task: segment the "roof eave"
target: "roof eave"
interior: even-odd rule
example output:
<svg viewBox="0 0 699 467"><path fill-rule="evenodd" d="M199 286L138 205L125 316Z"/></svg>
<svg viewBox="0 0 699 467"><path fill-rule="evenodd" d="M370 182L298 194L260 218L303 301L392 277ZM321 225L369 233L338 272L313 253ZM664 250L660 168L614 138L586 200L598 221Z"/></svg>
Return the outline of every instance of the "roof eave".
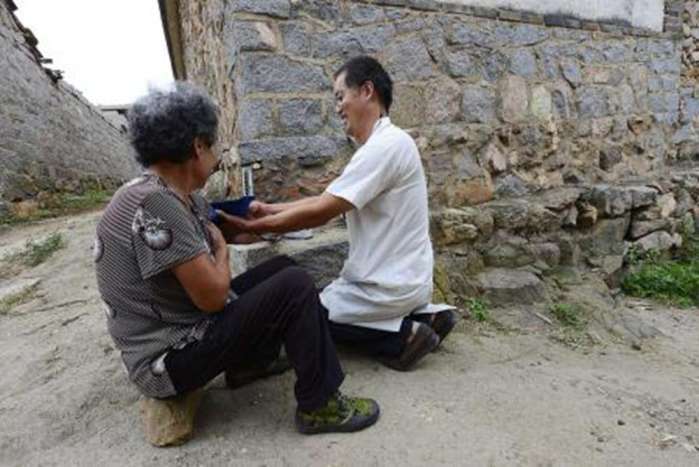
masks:
<svg viewBox="0 0 699 467"><path fill-rule="evenodd" d="M162 23L167 45L173 74L176 80L186 80L186 71L184 63L178 0L159 0L159 5Z"/></svg>

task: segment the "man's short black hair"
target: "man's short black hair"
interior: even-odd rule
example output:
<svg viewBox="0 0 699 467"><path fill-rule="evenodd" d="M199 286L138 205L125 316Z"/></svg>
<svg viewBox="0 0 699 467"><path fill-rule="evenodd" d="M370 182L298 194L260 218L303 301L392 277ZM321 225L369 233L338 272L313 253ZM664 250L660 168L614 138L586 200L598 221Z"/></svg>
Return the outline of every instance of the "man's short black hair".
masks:
<svg viewBox="0 0 699 467"><path fill-rule="evenodd" d="M372 82L374 87L381 102L387 114L389 112L392 102L393 83L390 77L381 64L375 59L369 56L357 56L349 60L333 74L334 79L346 72L345 79L346 86L352 88L357 88L368 81Z"/></svg>

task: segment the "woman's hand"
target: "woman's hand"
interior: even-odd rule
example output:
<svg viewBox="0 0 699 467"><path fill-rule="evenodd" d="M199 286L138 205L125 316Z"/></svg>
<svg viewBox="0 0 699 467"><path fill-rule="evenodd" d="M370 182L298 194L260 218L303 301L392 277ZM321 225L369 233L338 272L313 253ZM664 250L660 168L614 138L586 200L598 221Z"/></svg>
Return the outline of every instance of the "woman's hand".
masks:
<svg viewBox="0 0 699 467"><path fill-rule="evenodd" d="M222 233L217 226L212 223L208 223L207 225L213 244L214 252L214 256L218 257L218 255L222 253L228 256L228 250L227 243Z"/></svg>

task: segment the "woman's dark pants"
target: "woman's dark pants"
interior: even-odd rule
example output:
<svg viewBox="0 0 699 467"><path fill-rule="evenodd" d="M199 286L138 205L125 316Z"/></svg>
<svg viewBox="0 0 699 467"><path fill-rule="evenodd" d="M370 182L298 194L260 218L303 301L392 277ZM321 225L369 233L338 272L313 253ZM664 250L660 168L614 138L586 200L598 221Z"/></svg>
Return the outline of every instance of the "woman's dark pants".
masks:
<svg viewBox="0 0 699 467"><path fill-rule="evenodd" d="M170 351L165 360L167 371L178 393L186 392L202 386L224 371L245 368L264 368L278 357L281 345L285 346L287 356L297 375L295 393L299 410L309 411L323 406L331 395L338 389L344 378L330 334L326 315L311 277L287 257L279 256L255 267L231 280L231 288L240 298L228 304L222 312L216 314L203 338L180 349Z"/></svg>

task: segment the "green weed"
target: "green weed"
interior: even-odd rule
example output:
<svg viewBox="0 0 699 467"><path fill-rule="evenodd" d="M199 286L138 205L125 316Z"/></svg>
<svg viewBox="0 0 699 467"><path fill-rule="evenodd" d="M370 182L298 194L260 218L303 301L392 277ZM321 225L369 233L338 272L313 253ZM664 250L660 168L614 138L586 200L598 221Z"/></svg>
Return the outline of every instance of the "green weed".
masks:
<svg viewBox="0 0 699 467"><path fill-rule="evenodd" d="M651 298L682 307L699 306L699 237L695 236L687 237L684 242L683 247L678 250L673 258L667 259L662 259L657 256L647 257L643 259L638 270L626 277L622 284L623 291L629 295L646 298Z"/></svg>
<svg viewBox="0 0 699 467"><path fill-rule="evenodd" d="M490 311L487 303L481 299L477 298L470 298L466 300L466 306L469 310L475 320L479 322L485 322L490 320Z"/></svg>
<svg viewBox="0 0 699 467"><path fill-rule="evenodd" d="M38 203L37 208L21 215L13 214L0 218L0 227L7 227L13 225L78 213L102 207L108 202L112 195L110 191L98 189L90 189L80 194L62 193L53 194L42 199Z"/></svg>
<svg viewBox="0 0 699 467"><path fill-rule="evenodd" d="M578 306L564 303L559 303L551 305L550 310L551 314L563 325L569 327L579 329L583 327L586 323L586 322L582 314L582 310Z"/></svg>

